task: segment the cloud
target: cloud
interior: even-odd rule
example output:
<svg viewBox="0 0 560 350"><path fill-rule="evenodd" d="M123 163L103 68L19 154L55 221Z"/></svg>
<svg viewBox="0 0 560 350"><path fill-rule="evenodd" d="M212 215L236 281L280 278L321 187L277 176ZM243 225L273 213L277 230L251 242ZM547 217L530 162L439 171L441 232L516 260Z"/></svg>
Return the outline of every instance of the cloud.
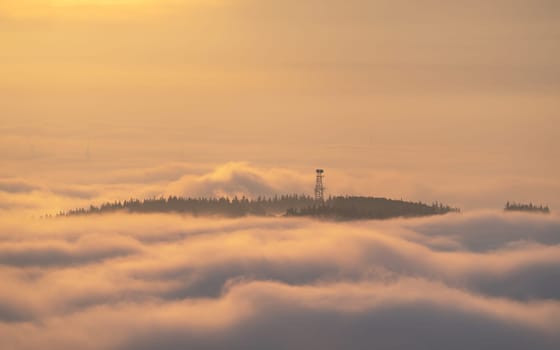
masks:
<svg viewBox="0 0 560 350"><path fill-rule="evenodd" d="M555 216L507 215L501 213L481 212L432 218L337 223L285 218L204 219L173 215L135 215L127 214L23 221L5 216L0 221L0 276L4 284L0 294L0 334L7 349L28 349L40 346L46 349L80 348L85 349L178 349L189 348L220 349L233 348L254 349L309 348L314 349L365 348L467 349L524 348L555 349L560 343L560 285L558 281L560 266L559 218ZM473 237L481 237L479 244L472 244Z"/></svg>
<svg viewBox="0 0 560 350"><path fill-rule="evenodd" d="M72 209L133 198L141 199L164 196L184 196L188 197L213 196L245 196L252 197L288 194L312 194L314 186L314 167L289 169L281 167L269 168L246 162L232 162L220 164L193 164L181 162L170 162L146 167L106 165L84 173L82 169L41 177L31 175L19 178L5 178L0 181L0 210L23 211L36 216L55 213ZM482 184L473 182L471 186L465 186L471 179L458 177L451 179L447 176L437 177L381 169L373 170L339 169L328 169L325 180L328 195L368 195L431 203L437 201L468 210L484 208L501 208L507 200L531 201L549 205L555 210L557 183L541 183L534 179L530 181L516 178L502 178L500 186L493 180L485 180Z"/></svg>
<svg viewBox="0 0 560 350"><path fill-rule="evenodd" d="M449 348L466 349L474 347L489 348L506 346L515 349L521 349L529 343L544 348L553 348L546 342L556 337L543 333L531 331L531 319L539 319L547 307L558 308L553 304L524 306L499 300L486 300L452 290L440 285L413 280L404 280L391 285L361 284L346 285L342 284L308 287L296 287L264 282L236 285L221 300L237 305L243 305L237 313L241 319L225 327L220 321L201 332L184 332L181 328L169 329L163 333L149 331L139 338L133 339L122 348L129 349L135 348L146 349L152 348L158 344L167 349L192 348L203 342L210 348L276 349L306 347L316 349L331 349L350 348L355 349L392 348L439 349ZM501 316L495 313L496 306L501 308ZM208 308L212 310L216 307L211 302ZM185 305L174 305L180 309Z"/></svg>
<svg viewBox="0 0 560 350"><path fill-rule="evenodd" d="M64 186L58 186L50 190L54 193L54 194L65 197L81 199L89 199L94 198L99 195L99 190L86 186L70 186L66 185Z"/></svg>
<svg viewBox="0 0 560 350"><path fill-rule="evenodd" d="M304 193L309 192L310 185L308 180L298 173L284 169L275 168L267 170L260 169L243 162L231 162L218 167L211 172L197 176L187 175L169 185L168 192L171 194L182 194L188 196L240 196L244 195L252 197L289 193Z"/></svg>
<svg viewBox="0 0 560 350"><path fill-rule="evenodd" d="M445 217L428 219L424 221L420 220L409 227L427 237L451 238L462 245L461 249L472 251L483 251L494 250L521 242L530 242L548 245L555 245L560 244L560 224L555 216L539 215L531 215L512 213L505 215L498 215L492 212L476 212L456 217L453 221Z"/></svg>
<svg viewBox="0 0 560 350"><path fill-rule="evenodd" d="M69 266L90 263L132 254L138 251L138 246L126 239L117 239L113 236L108 243L106 238L93 235L81 237L78 242L71 243L53 240L42 240L38 242L12 242L0 244L0 265L15 266L38 266L42 267L59 266Z"/></svg>
<svg viewBox="0 0 560 350"><path fill-rule="evenodd" d="M0 179L0 192L15 193L25 193L34 191L39 189L40 187L36 185L20 179Z"/></svg>
<svg viewBox="0 0 560 350"><path fill-rule="evenodd" d="M14 179L0 179L0 209L22 212L22 209L29 209L25 211L36 216L51 214L72 209L133 198L141 199L164 196L204 197L213 196L247 196L251 197L279 195L289 193L309 193L313 185L313 173L305 175L299 172L281 168L264 169L244 162L232 162L219 165L196 165L185 163L172 162L153 167L111 169L84 184L69 174L64 175L69 177L41 179L36 178Z"/></svg>

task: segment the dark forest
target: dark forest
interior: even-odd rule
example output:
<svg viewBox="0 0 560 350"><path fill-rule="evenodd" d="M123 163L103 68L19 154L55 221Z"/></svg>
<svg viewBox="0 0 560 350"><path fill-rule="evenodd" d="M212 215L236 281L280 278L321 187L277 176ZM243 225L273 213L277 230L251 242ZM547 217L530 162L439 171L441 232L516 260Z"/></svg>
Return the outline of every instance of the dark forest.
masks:
<svg viewBox="0 0 560 350"><path fill-rule="evenodd" d="M445 214L451 212L459 212L459 209L436 202L430 205L425 203L372 197L342 196L330 197L323 201L316 201L311 196L293 194L270 197L259 197L251 199L245 197L198 198L187 198L174 196L146 199L142 200L134 199L103 204L99 206L92 205L88 208L81 208L59 213L58 216L71 216L101 214L117 212L144 213L180 213L198 216L241 217L248 216L271 216L310 217L341 220L368 219L385 219L397 217L413 217Z"/></svg>

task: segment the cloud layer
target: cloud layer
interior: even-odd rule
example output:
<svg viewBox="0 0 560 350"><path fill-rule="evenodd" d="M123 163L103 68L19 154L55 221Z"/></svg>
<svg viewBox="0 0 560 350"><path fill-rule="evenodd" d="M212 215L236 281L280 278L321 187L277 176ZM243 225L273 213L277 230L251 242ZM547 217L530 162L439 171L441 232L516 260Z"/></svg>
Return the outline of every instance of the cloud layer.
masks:
<svg viewBox="0 0 560 350"><path fill-rule="evenodd" d="M112 164L88 164L86 168L72 166L60 172L52 173L53 169L42 169L38 171L22 170L24 177L0 176L0 211L39 216L82 207L133 198L141 199L164 196L204 197L209 196L247 196L252 197L288 194L311 194L314 186L314 168L264 167L245 162L231 162L220 164L195 164L180 162L170 162L152 166L131 166ZM471 183L470 177L436 178L432 176L379 169L366 170L338 169L328 169L326 181L328 195L369 195L430 203L438 201L466 210L490 208L499 209L509 200L540 203L550 205L553 211L560 205L556 194L560 188L556 182L541 183L535 179L530 180L511 177L502 177L499 184L494 180L486 180L481 183Z"/></svg>
<svg viewBox="0 0 560 350"><path fill-rule="evenodd" d="M476 213L423 219L334 223L278 218L248 218L236 220L210 220L169 215L123 215L35 220L24 223L4 217L0 221L0 274L3 284L0 294L0 335L4 349L101 349L283 349L288 348L333 349L347 348L484 349L556 349L560 344L560 221L558 217Z"/></svg>

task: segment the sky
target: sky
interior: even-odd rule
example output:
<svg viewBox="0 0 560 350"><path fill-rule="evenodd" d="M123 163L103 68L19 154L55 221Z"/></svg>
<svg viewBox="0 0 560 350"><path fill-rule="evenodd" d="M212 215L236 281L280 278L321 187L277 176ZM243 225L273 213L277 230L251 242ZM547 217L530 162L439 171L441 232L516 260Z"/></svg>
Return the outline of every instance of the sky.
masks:
<svg viewBox="0 0 560 350"><path fill-rule="evenodd" d="M282 0L0 0L0 281L0 348L9 350L42 349L371 349L560 349L560 237L560 44L560 2L553 0ZM381 221L333 222L278 217L228 219L121 213L102 216L43 218L47 214L119 200L165 196L271 196L284 193L313 194L315 168L324 168L326 195L362 195L448 204L463 211L438 217ZM501 210L508 200L550 205L551 215L507 214Z"/></svg>
<svg viewBox="0 0 560 350"><path fill-rule="evenodd" d="M246 162L261 169L282 168L312 175L315 167L325 168L333 176L328 184L331 194L360 194L446 202L466 209L499 208L508 200L531 201L559 206L559 156L560 20L560 4L549 0L527 1L323 1L185 0L141 1L1 0L0 5L0 122L2 167L0 178L89 186L109 171L137 171L182 163L212 171L231 162ZM371 177L372 182L355 189L338 180L338 173L352 179ZM375 181L380 177L393 180Z"/></svg>

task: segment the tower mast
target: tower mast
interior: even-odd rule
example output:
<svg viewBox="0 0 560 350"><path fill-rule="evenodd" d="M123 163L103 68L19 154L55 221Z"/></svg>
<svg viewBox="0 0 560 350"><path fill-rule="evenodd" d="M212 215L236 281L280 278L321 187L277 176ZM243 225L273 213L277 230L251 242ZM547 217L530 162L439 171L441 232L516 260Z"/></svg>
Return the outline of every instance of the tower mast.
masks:
<svg viewBox="0 0 560 350"><path fill-rule="evenodd" d="M315 200L323 202L324 200L324 192L325 188L323 182L324 174L324 170L322 169L316 169L316 175L315 196Z"/></svg>

